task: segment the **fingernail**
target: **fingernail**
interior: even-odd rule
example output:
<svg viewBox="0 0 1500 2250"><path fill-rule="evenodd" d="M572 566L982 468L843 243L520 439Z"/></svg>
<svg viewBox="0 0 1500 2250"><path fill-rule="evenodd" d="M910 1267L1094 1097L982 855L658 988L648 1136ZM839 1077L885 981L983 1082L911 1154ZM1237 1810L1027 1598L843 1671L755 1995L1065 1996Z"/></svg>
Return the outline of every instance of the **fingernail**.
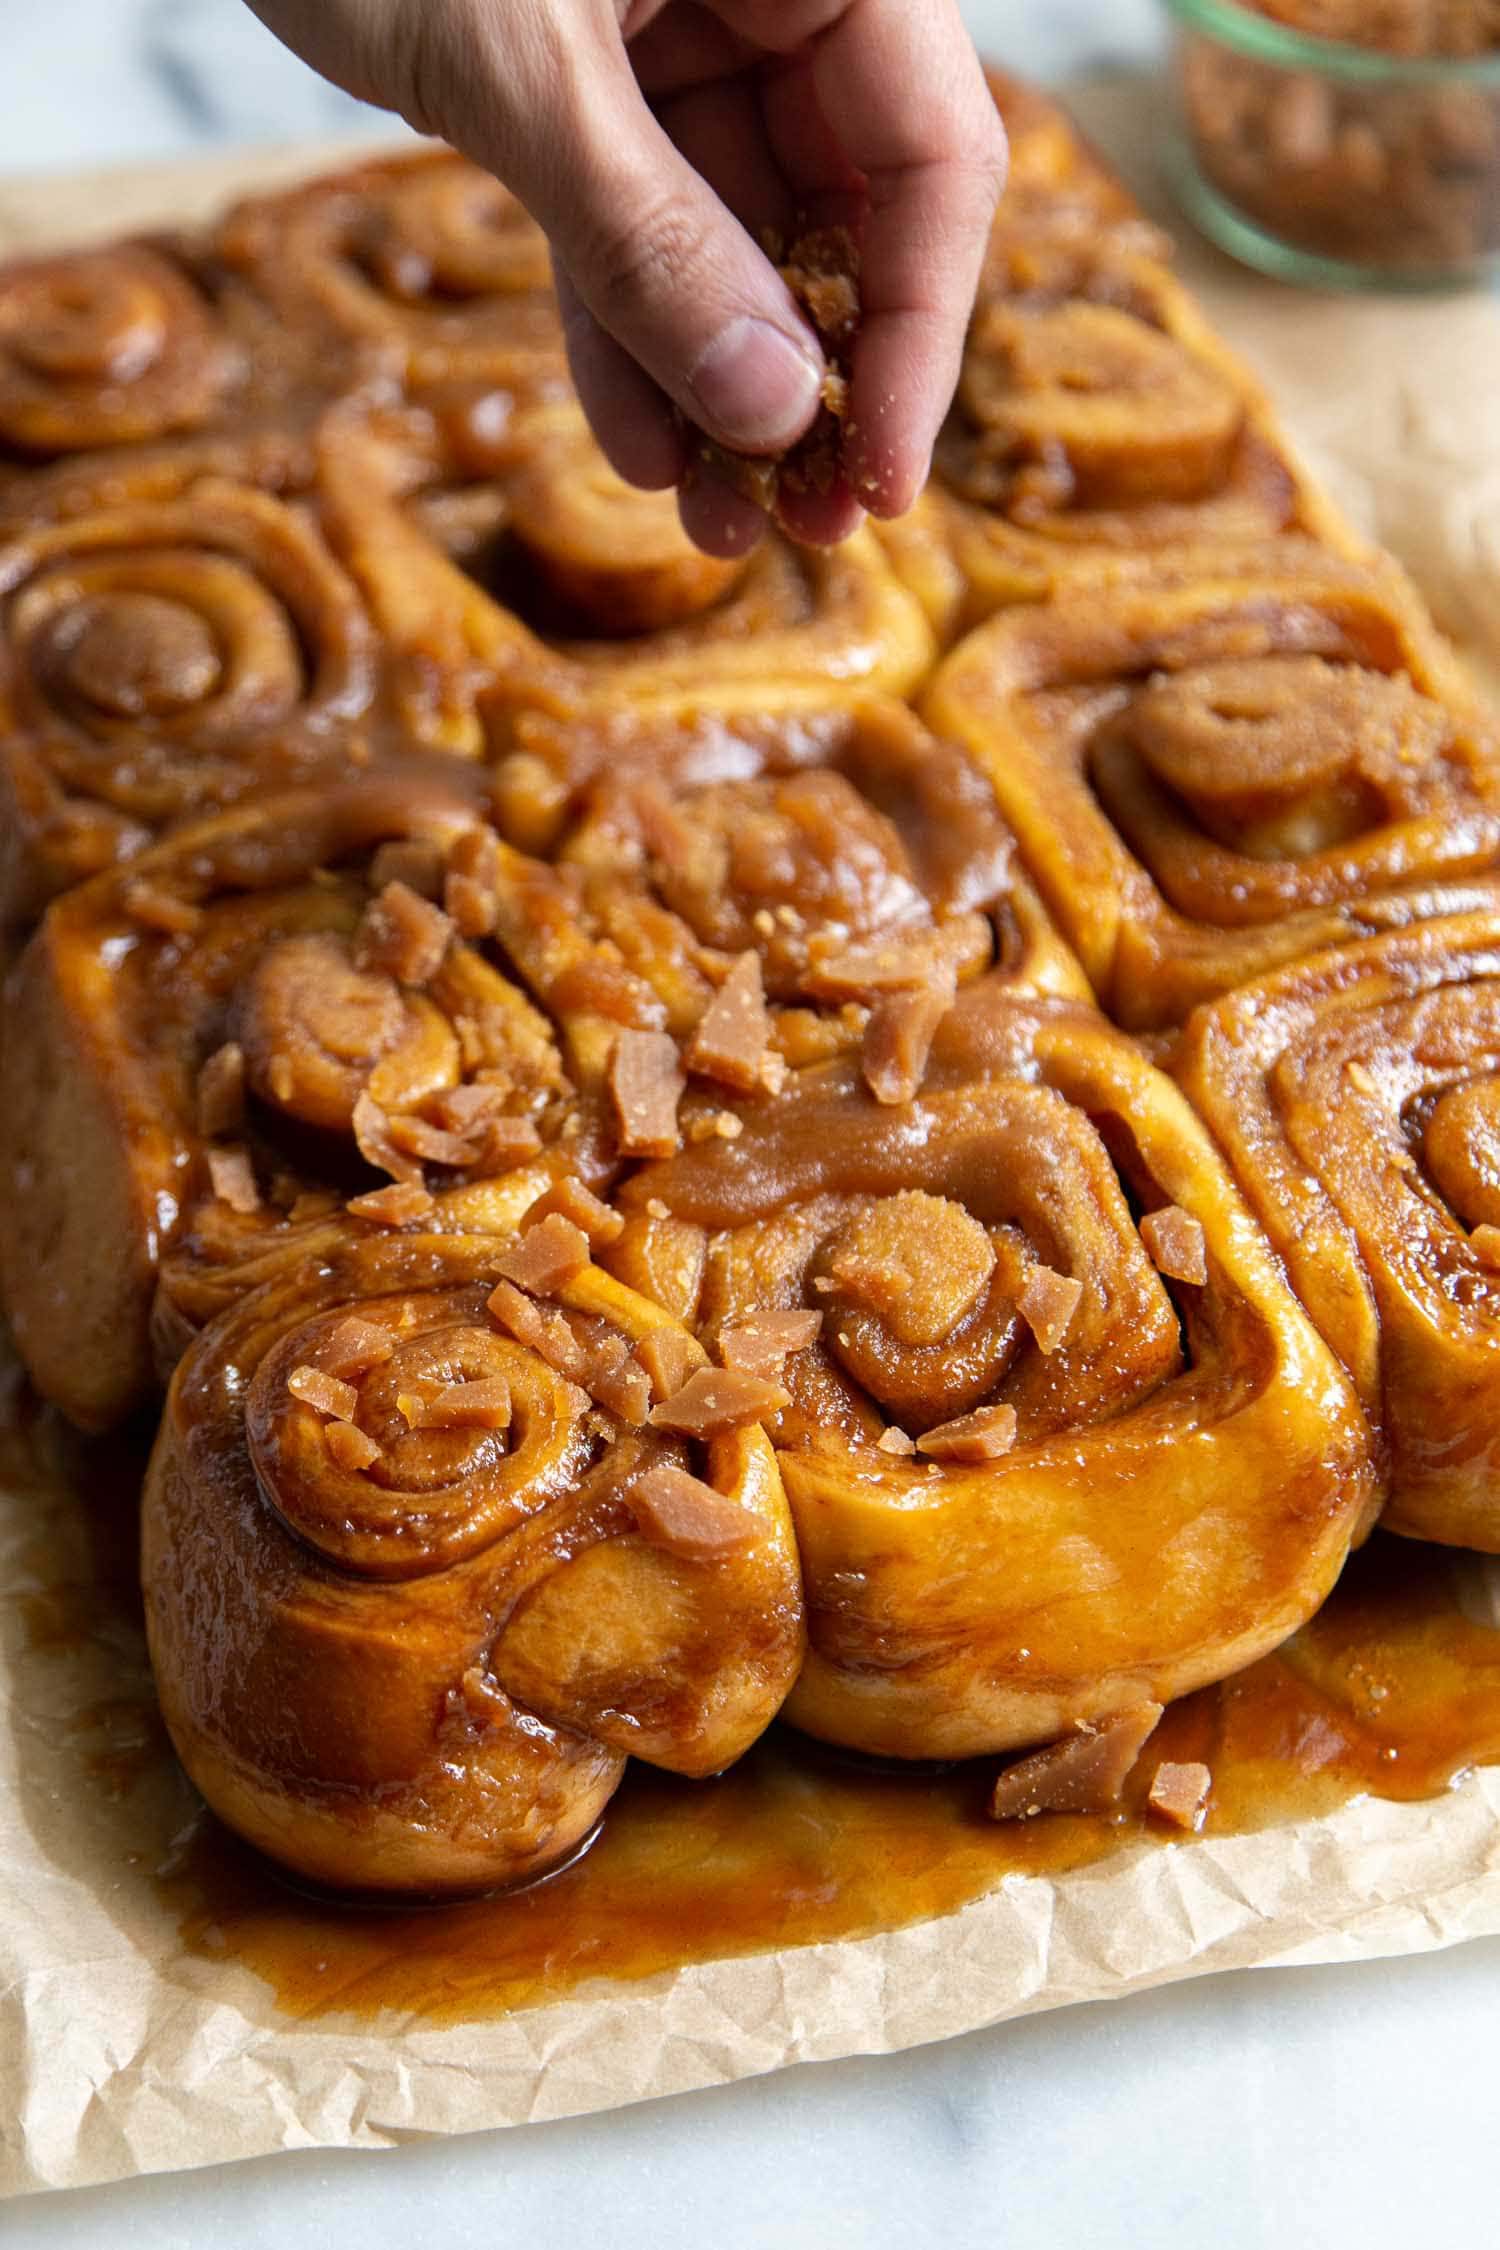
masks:
<svg viewBox="0 0 1500 2250"><path fill-rule="evenodd" d="M729 441L748 449L768 449L793 441L813 415L825 372L817 361L780 330L765 320L743 315L734 319L709 345L690 374L689 385L706 425Z"/></svg>

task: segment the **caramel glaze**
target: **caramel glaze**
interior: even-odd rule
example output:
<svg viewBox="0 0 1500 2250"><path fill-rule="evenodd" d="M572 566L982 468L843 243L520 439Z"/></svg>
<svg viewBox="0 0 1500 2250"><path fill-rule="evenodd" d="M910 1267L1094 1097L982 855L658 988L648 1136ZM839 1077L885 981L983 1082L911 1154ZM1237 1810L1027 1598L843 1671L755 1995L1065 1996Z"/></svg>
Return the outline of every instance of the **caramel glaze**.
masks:
<svg viewBox="0 0 1500 2250"><path fill-rule="evenodd" d="M1215 1837L1323 1814L1361 1793L1408 1801L1437 1796L1478 1763L1500 1762L1500 1629L1484 1624L1483 1582L1468 1559L1380 1535L1353 1561L1324 1611L1280 1651L1234 1679L1173 1705L1135 1768L1119 1813L996 1825L985 1812L995 1761L909 1770L838 1757L780 1726L722 1779L688 1783L633 1764L591 1852L533 1890L432 1910L354 1908L298 1894L198 1806L177 1774L149 1694L130 1541L138 1449L73 1436L11 1375L0 1390L0 1486L23 1496L37 1533L22 1557L17 1600L34 1744L21 1750L22 1790L49 1801L52 1850L71 1848L58 1822L58 1756L80 1768L91 1844L117 1859L120 1916L136 1928L167 1912L191 1956L243 1964L264 1979L290 2017L395 2012L447 2023L550 2001L594 1977L633 1981L695 1962L875 1934L955 1911L1010 1875L1060 1875L1132 1844L1178 1842L1144 1811L1145 1792L1160 1760L1205 1761L1215 1777L1205 1834ZM55 1732L34 1727L41 1694L69 1715ZM108 1677L113 1690L91 1702L77 1684Z"/></svg>

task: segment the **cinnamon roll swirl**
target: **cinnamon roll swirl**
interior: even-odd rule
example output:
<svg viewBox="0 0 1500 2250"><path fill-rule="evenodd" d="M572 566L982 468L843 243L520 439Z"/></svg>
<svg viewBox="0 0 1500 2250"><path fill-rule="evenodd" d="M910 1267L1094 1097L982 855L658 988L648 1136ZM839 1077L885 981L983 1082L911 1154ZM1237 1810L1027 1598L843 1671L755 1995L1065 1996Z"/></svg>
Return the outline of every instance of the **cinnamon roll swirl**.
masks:
<svg viewBox="0 0 1500 2250"><path fill-rule="evenodd" d="M17 963L4 1003L8 1098L0 1125L0 1175L13 1216L0 1245L0 1284L20 1349L38 1385L78 1421L102 1427L123 1415L153 1387L152 1304L159 1282L155 1343L167 1366L197 1322L266 1271L319 1245L332 1218L375 1229L430 1219L435 1194L458 1199L440 1226L509 1229L552 1180L543 1149L566 1148L565 1171L597 1169L551 1025L493 954L463 938L441 901L452 875L493 841L470 800L442 783L370 781L286 796L203 823L58 901ZM519 1167L498 1199L488 1184Z"/></svg>
<svg viewBox="0 0 1500 2250"><path fill-rule="evenodd" d="M483 489L404 490L412 465L351 416L334 420L325 445L319 492L332 538L367 598L397 665L404 721L417 740L472 755L490 741L505 746L515 714L538 709L583 720L620 707L663 712L805 703L811 690L826 702L833 687L905 693L928 671L935 651L931 631L916 599L899 583L867 529L832 551L799 548L774 533L749 557L729 565L701 555L682 531L671 494L637 492L613 476L573 408L524 416L495 443Z"/></svg>
<svg viewBox="0 0 1500 2250"><path fill-rule="evenodd" d="M1170 1026L1199 1001L1293 957L1400 920L1445 910L1456 887L1487 879L1500 856L1500 779L1492 727L1398 573L1331 571L1235 584L1206 582L1178 589L1117 589L996 618L965 641L940 671L924 703L927 719L981 761L1046 900L1111 1014L1131 1029Z"/></svg>
<svg viewBox="0 0 1500 2250"><path fill-rule="evenodd" d="M631 1755L688 1776L712 1773L739 1756L773 1718L797 1671L804 1637L795 1547L772 1448L753 1418L755 1385L690 1412L699 1347L659 1309L591 1264L583 1247L547 1276L521 1244L413 1236L364 1242L259 1290L198 1339L176 1376L147 1486L142 1563L151 1649L164 1715L186 1769L223 1820L300 1877L347 1892L449 1895L524 1882L549 1871L586 1844ZM506 1273L527 1273L538 1295L519 1290Z"/></svg>
<svg viewBox="0 0 1500 2250"><path fill-rule="evenodd" d="M522 398L566 391L566 364L545 236L499 181L450 150L430 148L319 178L284 193L248 200L228 215L213 240L216 256L299 334L320 336L335 350L354 347L415 390L449 386Z"/></svg>
<svg viewBox="0 0 1500 2250"><path fill-rule="evenodd" d="M1391 1453L1387 1528L1425 1539L1500 1553L1500 959L1500 912L1494 905L1301 960L1197 1012L1184 1032L1176 1068L1186 1091L1212 1127L1310 1314L1351 1371Z"/></svg>
<svg viewBox="0 0 1500 2250"><path fill-rule="evenodd" d="M963 998L939 1031L922 1093L896 1110L871 1102L848 1061L807 1073L771 1107L745 1111L739 1135L648 1168L618 1191L630 1223L607 1257L614 1271L668 1300L730 1366L773 1317L807 1318L816 1334L786 1356L787 1406L771 1426L795 1522L807 1589L810 1651L787 1715L824 1739L898 1758L970 1756L1044 1741L1145 1699L1159 1702L1237 1670L1318 1608L1380 1497L1371 1436L1351 1387L1286 1288L1204 1131L1174 1087L1090 1010L983 990Z"/></svg>
<svg viewBox="0 0 1500 2250"><path fill-rule="evenodd" d="M207 479L176 498L33 524L0 537L0 926L26 920L52 893L135 852L176 821L303 778L338 775L369 755L365 725L376 691L379 661L373 631L353 586L302 516L262 492Z"/></svg>
<svg viewBox="0 0 1500 2250"><path fill-rule="evenodd" d="M1293 554L1319 543L1350 557L1363 551L1323 497L1303 478L1250 375L1234 360L1166 269L1146 257L1075 235L1015 239L1002 232L994 244L969 334L955 407L940 438L923 521L896 546L946 541L964 585L962 621L973 622L1000 607L1135 577L1186 577L1276 566L1276 549L1290 540Z"/></svg>

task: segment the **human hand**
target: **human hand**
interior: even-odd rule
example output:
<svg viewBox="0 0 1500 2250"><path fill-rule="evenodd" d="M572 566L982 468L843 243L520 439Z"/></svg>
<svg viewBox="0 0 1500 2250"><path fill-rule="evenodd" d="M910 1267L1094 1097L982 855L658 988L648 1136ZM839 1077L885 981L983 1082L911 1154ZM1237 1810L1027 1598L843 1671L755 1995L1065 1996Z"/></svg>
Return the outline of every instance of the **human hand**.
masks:
<svg viewBox="0 0 1500 2250"><path fill-rule="evenodd" d="M862 318L855 346L840 477L829 492L784 493L781 516L795 536L827 544L848 535L863 511L895 516L917 497L957 375L973 292L1004 170L1004 135L954 0L446 0L248 0L257 15L328 78L460 148L514 190L551 239L574 379L601 446L621 476L650 489L677 484L685 528L710 553L742 554L765 527L762 511L692 455L681 417L735 452L780 454L812 425L824 368L816 338L760 243L763 232L851 223L862 242Z"/></svg>

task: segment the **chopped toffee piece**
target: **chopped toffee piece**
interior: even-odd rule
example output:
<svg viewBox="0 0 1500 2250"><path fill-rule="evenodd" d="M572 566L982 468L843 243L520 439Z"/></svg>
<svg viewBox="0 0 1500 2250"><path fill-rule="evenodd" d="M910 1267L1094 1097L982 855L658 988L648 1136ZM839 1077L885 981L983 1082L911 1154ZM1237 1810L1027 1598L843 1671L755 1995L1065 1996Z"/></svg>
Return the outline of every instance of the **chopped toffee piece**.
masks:
<svg viewBox="0 0 1500 2250"><path fill-rule="evenodd" d="M343 1422L353 1422L358 1409L358 1392L354 1387L320 1368L304 1364L293 1369L287 1379L287 1387L292 1396L324 1415Z"/></svg>
<svg viewBox="0 0 1500 2250"><path fill-rule="evenodd" d="M649 1378L653 1399L658 1403L681 1391L691 1374L704 1365L702 1349L686 1330L664 1326L649 1331L636 1347L636 1356Z"/></svg>
<svg viewBox="0 0 1500 2250"><path fill-rule="evenodd" d="M666 1464L647 1470L630 1489L628 1499L644 1539L685 1560L712 1561L735 1554L756 1543L766 1527L760 1517L687 1472Z"/></svg>
<svg viewBox="0 0 1500 2250"><path fill-rule="evenodd" d="M592 1248L606 1247L617 1241L624 1231L625 1219L574 1176L567 1173L545 1192L533 1209L534 1216L540 1217L556 1213L570 1221L585 1234Z"/></svg>
<svg viewBox="0 0 1500 2250"><path fill-rule="evenodd" d="M395 1354L395 1340L388 1329L351 1314L340 1322L320 1347L318 1357L324 1371L339 1378L347 1378L365 1373L374 1366L384 1364Z"/></svg>
<svg viewBox="0 0 1500 2250"><path fill-rule="evenodd" d="M1201 1221L1178 1206L1166 1206L1145 1216L1140 1222L1139 1231L1143 1244L1156 1267L1165 1277L1200 1287L1207 1285L1208 1273L1205 1233Z"/></svg>
<svg viewBox="0 0 1500 2250"><path fill-rule="evenodd" d="M493 1316L515 1338L532 1349L557 1372L582 1389L586 1386L588 1359L565 1316L559 1310L542 1306L508 1281L502 1280L486 1301Z"/></svg>
<svg viewBox="0 0 1500 2250"><path fill-rule="evenodd" d="M418 838L391 839L377 848L370 863L369 878L371 892L377 895L392 883L400 883L426 900L436 902L442 895L445 863L442 848L434 842Z"/></svg>
<svg viewBox="0 0 1500 2250"><path fill-rule="evenodd" d="M1017 1417L1014 1407L1001 1404L979 1409L938 1426L916 1440L916 1449L933 1460L949 1460L965 1463L978 1463L1001 1458L1012 1450L1016 1441Z"/></svg>
<svg viewBox="0 0 1500 2250"><path fill-rule="evenodd" d="M764 993L760 956L750 950L740 955L698 1024L685 1053L686 1068L698 1075L708 1077L744 1094L762 1088L762 1070L770 1039L770 1021Z"/></svg>
<svg viewBox="0 0 1500 2250"><path fill-rule="evenodd" d="M405 1181L349 1199L346 1208L351 1216L366 1223L398 1229L429 1215L434 1207L434 1198L424 1185L414 1181Z"/></svg>
<svg viewBox="0 0 1500 2250"><path fill-rule="evenodd" d="M1379 1090L1375 1079L1367 1066L1357 1059L1352 1059L1345 1066L1345 1076L1350 1085L1358 1092L1368 1097L1376 1097Z"/></svg>
<svg viewBox="0 0 1500 2250"><path fill-rule="evenodd" d="M1156 1768L1147 1799L1151 1811L1169 1824L1190 1833L1197 1833L1204 1824L1213 1783L1210 1769L1205 1764L1163 1762Z"/></svg>
<svg viewBox="0 0 1500 2250"><path fill-rule="evenodd" d="M324 1432L325 1449L338 1468L353 1472L362 1472L382 1458L382 1447L364 1431L350 1422L334 1421L325 1425Z"/></svg>
<svg viewBox="0 0 1500 2250"><path fill-rule="evenodd" d="M1131 1767L1162 1716L1162 1705L1143 1701L1099 1722L1081 1725L1072 1735L1036 1751L1009 1766L998 1778L991 1801L992 1816L998 1820L1033 1817L1044 1812L1092 1813L1106 1811L1118 1803Z"/></svg>
<svg viewBox="0 0 1500 2250"><path fill-rule="evenodd" d="M407 986L427 985L441 967L455 928L448 915L403 882L396 881L388 883L366 908L354 937L353 958L358 971L386 973Z"/></svg>
<svg viewBox="0 0 1500 2250"><path fill-rule="evenodd" d="M897 1426L893 1425L886 1428L876 1442L877 1449L893 1456L909 1458L915 1455L917 1449L915 1440L905 1431Z"/></svg>
<svg viewBox="0 0 1500 2250"><path fill-rule="evenodd" d="M633 1354L626 1337L613 1330L584 1344L584 1385L594 1402L631 1427L640 1428L647 1423L651 1405L651 1381L646 1369Z"/></svg>
<svg viewBox="0 0 1500 2250"><path fill-rule="evenodd" d="M625 1029L617 1037L609 1068L609 1088L615 1106L621 1154L660 1159L675 1153L679 1145L678 1106L686 1086L675 1041L666 1033Z"/></svg>
<svg viewBox="0 0 1500 2250"><path fill-rule="evenodd" d="M1476 1257L1482 1265L1491 1270L1500 1272L1500 1226L1488 1223L1482 1223L1474 1228L1470 1236L1470 1245Z"/></svg>
<svg viewBox="0 0 1500 2250"><path fill-rule="evenodd" d="M459 1382L446 1386L424 1403L423 1426L433 1428L465 1428L500 1430L509 1428L512 1417L511 1388L502 1376Z"/></svg>
<svg viewBox="0 0 1500 2250"><path fill-rule="evenodd" d="M245 1111L245 1055L239 1043L229 1042L216 1049L206 1060L198 1074L196 1093L198 1130L206 1138L217 1138L237 1131L243 1126Z"/></svg>
<svg viewBox="0 0 1500 2250"><path fill-rule="evenodd" d="M249 1155L242 1149L216 1149L208 1151L207 1164L215 1197L239 1215L248 1216L258 1211L262 1201Z"/></svg>
<svg viewBox="0 0 1500 2250"><path fill-rule="evenodd" d="M875 1003L864 1036L861 1059L864 1081L878 1103L898 1107L914 1100L921 1089L935 1034L953 1006L956 995L956 980L950 968L945 976L935 971L930 981L917 988L891 993Z"/></svg>
<svg viewBox="0 0 1500 2250"><path fill-rule="evenodd" d="M780 1386L732 1369L703 1368L691 1376L677 1392L651 1410L652 1425L702 1440L774 1416L789 1403L788 1394Z"/></svg>
<svg viewBox="0 0 1500 2250"><path fill-rule="evenodd" d="M487 829L475 829L458 838L450 854L443 892L445 909L462 937L477 938L491 934L498 919L501 882L499 844Z"/></svg>
<svg viewBox="0 0 1500 2250"><path fill-rule="evenodd" d="M576 1277L592 1262L588 1237L570 1220L555 1212L528 1227L514 1246L501 1253L495 1262L500 1275L533 1295L552 1295Z"/></svg>
<svg viewBox="0 0 1500 2250"><path fill-rule="evenodd" d="M403 1115L386 1117L385 1129L390 1147L411 1158L420 1165L432 1164L447 1168L457 1169L465 1167L470 1160L471 1148L467 1139L430 1123L421 1117Z"/></svg>
<svg viewBox="0 0 1500 2250"><path fill-rule="evenodd" d="M1040 1351L1048 1357L1060 1349L1083 1296L1083 1284L1074 1277L1063 1275L1044 1265L1039 1264L1031 1268L1017 1298L1017 1311L1030 1328Z"/></svg>
<svg viewBox="0 0 1500 2250"><path fill-rule="evenodd" d="M779 1381L788 1357L814 1343L821 1329L823 1316L819 1311L787 1309L752 1314L721 1330L718 1349L724 1367L770 1382Z"/></svg>
<svg viewBox="0 0 1500 2250"><path fill-rule="evenodd" d="M422 1167L417 1158L398 1145L392 1134L391 1122L386 1113L367 1091L361 1091L354 1104L351 1121L355 1143L360 1153L374 1169L388 1172L395 1180L422 1185Z"/></svg>

